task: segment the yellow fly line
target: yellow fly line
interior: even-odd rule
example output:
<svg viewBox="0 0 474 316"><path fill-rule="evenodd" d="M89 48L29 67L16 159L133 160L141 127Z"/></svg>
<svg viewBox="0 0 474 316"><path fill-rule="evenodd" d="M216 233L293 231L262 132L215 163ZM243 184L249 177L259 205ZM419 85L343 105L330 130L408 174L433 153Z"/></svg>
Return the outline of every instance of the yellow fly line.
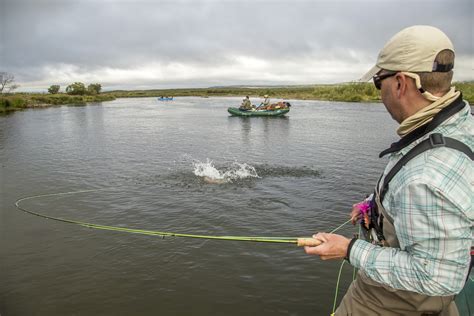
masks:
<svg viewBox="0 0 474 316"><path fill-rule="evenodd" d="M103 225L99 224L91 223L51 216L32 211L20 206L21 202L28 200L44 197L67 195L100 191L106 189L95 189L93 190L85 190L46 194L30 196L21 198L16 201L15 206L20 210L27 213L47 219L71 224L75 224L84 227L101 230L113 231L137 234L164 237L175 237L194 238L218 240L239 241L257 242L278 243L295 244L298 246L316 246L322 243L318 240L310 237L275 237L253 236L227 236L205 235L190 234L173 232L166 232L151 230L147 230L123 227ZM330 232L333 233L341 228L351 220L348 220Z"/></svg>

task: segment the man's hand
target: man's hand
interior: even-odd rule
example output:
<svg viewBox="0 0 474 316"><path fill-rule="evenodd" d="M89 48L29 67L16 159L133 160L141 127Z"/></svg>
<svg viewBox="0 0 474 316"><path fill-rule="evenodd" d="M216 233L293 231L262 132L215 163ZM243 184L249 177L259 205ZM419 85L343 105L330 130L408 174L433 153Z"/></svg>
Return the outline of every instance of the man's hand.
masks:
<svg viewBox="0 0 474 316"><path fill-rule="evenodd" d="M320 233L313 235L313 238L323 241L321 245L314 247L305 246L304 249L307 254L315 255L319 255L322 260L335 259L343 258L346 256L348 247L351 240L341 235L335 234L323 233Z"/></svg>

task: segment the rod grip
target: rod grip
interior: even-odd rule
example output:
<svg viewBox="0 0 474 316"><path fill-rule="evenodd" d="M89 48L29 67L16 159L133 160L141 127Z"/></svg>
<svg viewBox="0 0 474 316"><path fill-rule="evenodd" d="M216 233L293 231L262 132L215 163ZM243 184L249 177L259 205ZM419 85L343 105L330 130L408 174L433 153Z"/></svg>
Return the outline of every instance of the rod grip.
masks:
<svg viewBox="0 0 474 316"><path fill-rule="evenodd" d="M304 246L312 246L310 247L318 246L323 242L319 240L314 238L298 238L297 241L297 246L301 247Z"/></svg>

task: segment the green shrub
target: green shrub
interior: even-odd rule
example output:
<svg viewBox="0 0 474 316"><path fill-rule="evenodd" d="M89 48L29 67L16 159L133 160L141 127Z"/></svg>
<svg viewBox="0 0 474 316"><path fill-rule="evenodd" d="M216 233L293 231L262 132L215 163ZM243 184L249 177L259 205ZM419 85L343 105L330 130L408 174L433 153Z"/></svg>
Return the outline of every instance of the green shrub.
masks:
<svg viewBox="0 0 474 316"><path fill-rule="evenodd" d="M66 87L66 93L72 95L82 95L86 94L87 90L84 84L80 82L76 82Z"/></svg>
<svg viewBox="0 0 474 316"><path fill-rule="evenodd" d="M5 110L10 110L24 108L26 107L28 103L26 99L22 97L12 96L8 96L10 97L0 97L0 107L1 107Z"/></svg>

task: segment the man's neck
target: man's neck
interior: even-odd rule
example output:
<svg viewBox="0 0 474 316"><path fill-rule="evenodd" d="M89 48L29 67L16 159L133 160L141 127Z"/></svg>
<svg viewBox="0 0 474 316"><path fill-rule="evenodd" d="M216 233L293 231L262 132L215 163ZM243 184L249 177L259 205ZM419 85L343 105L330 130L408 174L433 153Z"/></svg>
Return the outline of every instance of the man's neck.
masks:
<svg viewBox="0 0 474 316"><path fill-rule="evenodd" d="M422 97L411 101L410 103L406 103L404 107L402 121L418 112L424 108L432 104L432 101L426 100L426 99Z"/></svg>

